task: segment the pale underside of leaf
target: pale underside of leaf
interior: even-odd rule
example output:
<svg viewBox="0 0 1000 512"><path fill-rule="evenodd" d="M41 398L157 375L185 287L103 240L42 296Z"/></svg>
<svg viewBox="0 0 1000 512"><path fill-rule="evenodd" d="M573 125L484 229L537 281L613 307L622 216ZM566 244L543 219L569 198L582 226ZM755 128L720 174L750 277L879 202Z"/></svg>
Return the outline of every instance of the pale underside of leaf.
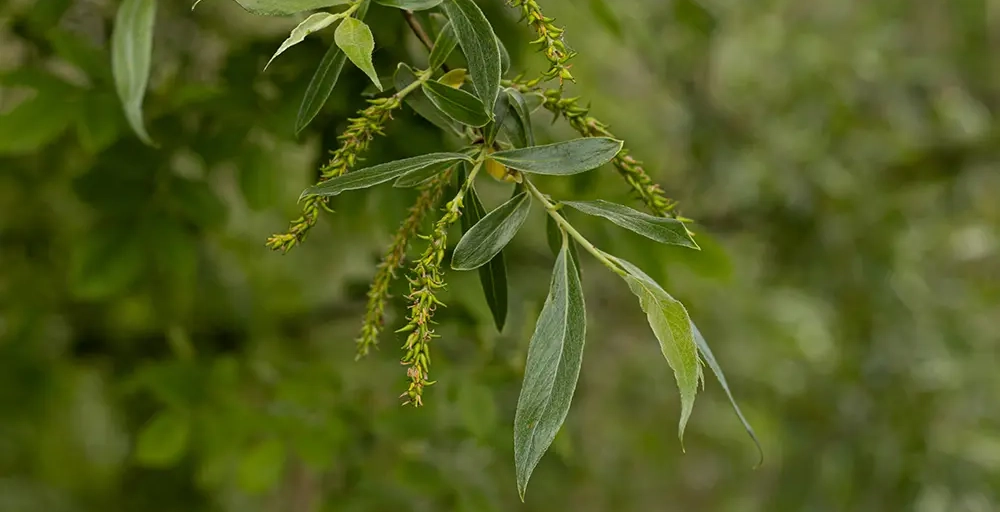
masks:
<svg viewBox="0 0 1000 512"><path fill-rule="evenodd" d="M142 105L148 82L151 67L153 35L157 5L156 0L125 0L119 7L112 36L112 69L118 94L128 122L140 140L149 145L154 145L146 130L143 119Z"/></svg>
<svg viewBox="0 0 1000 512"><path fill-rule="evenodd" d="M293 29L290 34L268 61L264 68L266 70L269 65L281 54L291 47L303 41L309 35L325 28L343 16L326 13L316 13L309 16Z"/></svg>

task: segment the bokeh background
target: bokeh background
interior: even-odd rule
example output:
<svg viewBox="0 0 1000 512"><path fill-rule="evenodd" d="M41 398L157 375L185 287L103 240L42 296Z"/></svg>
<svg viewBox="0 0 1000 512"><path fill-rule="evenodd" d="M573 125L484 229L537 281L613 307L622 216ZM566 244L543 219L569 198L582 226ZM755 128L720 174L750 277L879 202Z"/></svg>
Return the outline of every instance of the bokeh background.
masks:
<svg viewBox="0 0 1000 512"><path fill-rule="evenodd" d="M566 425L533 477L524 505L517 498L512 459L512 421L528 339L545 294L551 264L540 211L509 249L512 317L503 333L495 333L474 273L450 274L426 408L415 410L398 405L406 378L392 334L369 359L353 360L367 283L414 193L386 188L339 196L306 243L285 256L267 251L263 239L283 230L349 114L363 106L366 77L348 69L324 112L299 139L292 132L301 95L333 32L312 36L262 72L264 63L297 20L254 18L228 0L160 2L146 120L159 149L143 147L127 129L111 83L107 43L116 2L109 0L6 0L0 3L0 512L185 511L829 511L987 512L1000 509L1000 234L998 109L1000 105L1000 4L991 0L614 0L543 0L541 6L567 28L579 84L568 86L624 139L696 225L702 252L659 246L598 220L572 219L600 246L637 263L684 301L709 341L766 452L763 467L714 379L699 396L682 453L676 434L678 403L675 383L638 306L622 282L588 260L583 269L590 319L583 373ZM373 146L368 161L382 161L453 146L441 133L406 110ZM395 11L375 6L367 17L377 36L377 69L388 75L400 60L422 64L426 55ZM526 45L532 36L500 0L481 1L520 69L538 72L545 62ZM545 188L558 198L628 199L628 190L607 167L571 180L544 180ZM572 135L542 111L535 120L548 141ZM509 191L484 181L484 201L495 206ZM403 287L396 287L392 321L399 325Z"/></svg>

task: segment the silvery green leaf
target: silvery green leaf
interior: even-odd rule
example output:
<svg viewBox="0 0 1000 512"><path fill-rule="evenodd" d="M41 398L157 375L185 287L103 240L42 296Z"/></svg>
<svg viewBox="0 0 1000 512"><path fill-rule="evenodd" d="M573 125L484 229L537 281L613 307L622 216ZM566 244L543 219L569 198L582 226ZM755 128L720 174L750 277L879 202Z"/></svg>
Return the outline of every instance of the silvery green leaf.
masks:
<svg viewBox="0 0 1000 512"><path fill-rule="evenodd" d="M521 148L496 152L489 155L490 158L508 167L530 173L548 175L570 175L585 172L601 166L612 160L622 148L622 141L604 137L594 137L592 138L583 138L546 145Z"/></svg>
<svg viewBox="0 0 1000 512"><path fill-rule="evenodd" d="M118 95L124 109L126 119L140 140L149 145L154 145L144 125L142 107L150 73L151 65L153 35L157 5L156 0L124 0L118 8L111 42L112 62L112 70Z"/></svg>
<svg viewBox="0 0 1000 512"><path fill-rule="evenodd" d="M328 13L316 13L311 15L297 25L291 32L288 38L279 46L278 50L274 53L265 66L265 70L277 57L289 48L303 41L308 35L327 27L342 16Z"/></svg>
<svg viewBox="0 0 1000 512"><path fill-rule="evenodd" d="M471 157L458 153L433 153L395 161L357 170L333 178L308 188L303 192L301 197L316 196L334 196L346 191L366 188L392 180L407 173L433 165L446 162L472 161Z"/></svg>
<svg viewBox="0 0 1000 512"><path fill-rule="evenodd" d="M492 116L494 105L498 95L501 76L501 55L498 40L488 20L473 0L445 0L442 4L442 8L448 16L467 61L474 89L483 106L483 113L488 116Z"/></svg>
<svg viewBox="0 0 1000 512"><path fill-rule="evenodd" d="M583 293L576 262L569 251L568 244L563 244L554 267L549 293L537 322L529 345L523 382L516 408L514 426L514 442L516 477L519 494L522 500L531 474L559 431L568 413L577 383L581 366L586 332L586 313Z"/></svg>
<svg viewBox="0 0 1000 512"><path fill-rule="evenodd" d="M521 192L485 216L468 230L455 247L451 265L454 270L470 270L478 268L487 263L507 245L524 223L530 211L531 200L526 192Z"/></svg>
<svg viewBox="0 0 1000 512"><path fill-rule="evenodd" d="M656 216L635 210L626 206L602 200L592 201L565 201L561 203L586 214L604 218L622 227L653 240L662 243L700 249L683 222L673 218Z"/></svg>

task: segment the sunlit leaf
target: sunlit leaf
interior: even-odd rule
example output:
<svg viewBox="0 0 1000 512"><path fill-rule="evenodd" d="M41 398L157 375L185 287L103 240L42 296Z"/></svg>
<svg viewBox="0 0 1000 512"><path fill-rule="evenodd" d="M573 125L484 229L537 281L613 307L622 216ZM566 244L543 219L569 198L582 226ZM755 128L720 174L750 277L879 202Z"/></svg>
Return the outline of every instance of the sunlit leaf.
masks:
<svg viewBox="0 0 1000 512"><path fill-rule="evenodd" d="M140 430L136 443L135 452L136 461L142 466L158 468L174 466L184 454L187 448L191 427L189 417L185 414L178 412L167 410L159 413Z"/></svg>
<svg viewBox="0 0 1000 512"><path fill-rule="evenodd" d="M151 68L153 34L157 4L156 0L124 0L118 8L111 42L112 62L112 69L119 98L123 106L127 120L135 133L145 144L154 145L144 126L142 107Z"/></svg>
<svg viewBox="0 0 1000 512"><path fill-rule="evenodd" d="M281 54L289 48L303 41L305 37L328 26L343 16L326 13L316 13L309 16L295 27L291 32L288 38L283 42L265 65L265 69Z"/></svg>
<svg viewBox="0 0 1000 512"><path fill-rule="evenodd" d="M647 315L647 319L660 345L661 351L674 373L680 393L681 407L678 434L683 446L683 435L694 405L699 383L703 383L702 363L698 355L698 349L692 329L692 323L685 307L665 291L651 278L637 267L622 259L607 255L610 259L620 265L626 272L624 278L632 292L639 298L641 307Z"/></svg>
<svg viewBox="0 0 1000 512"><path fill-rule="evenodd" d="M333 42L328 49L309 83L298 112L295 125L297 134L301 132L315 117L324 106L337 83L347 58L337 45ZM361 0L361 4L355 12L354 18L361 20L365 18L371 0Z"/></svg>
<svg viewBox="0 0 1000 512"><path fill-rule="evenodd" d="M352 62L368 76L379 90L382 90L382 85L372 63L372 54L374 50L374 39L371 31L367 24L354 18L345 18L335 31L335 42Z"/></svg>

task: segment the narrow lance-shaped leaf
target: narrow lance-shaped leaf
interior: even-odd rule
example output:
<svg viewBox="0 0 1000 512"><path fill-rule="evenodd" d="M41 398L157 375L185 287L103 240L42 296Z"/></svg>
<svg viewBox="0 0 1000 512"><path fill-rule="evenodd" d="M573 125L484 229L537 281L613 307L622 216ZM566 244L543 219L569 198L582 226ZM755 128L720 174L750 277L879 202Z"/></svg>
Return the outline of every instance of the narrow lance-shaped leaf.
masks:
<svg viewBox="0 0 1000 512"><path fill-rule="evenodd" d="M436 70L444 64L458 44L458 41L450 21L444 27L438 35L435 42L428 59L429 63L429 69Z"/></svg>
<svg viewBox="0 0 1000 512"><path fill-rule="evenodd" d="M576 386L582 361L586 329L586 314L582 288L576 264L565 242L556 260L548 296L541 312L528 348L524 378L516 409L514 427L514 442L516 477L519 493L522 500L531 474L559 431L568 413Z"/></svg>
<svg viewBox="0 0 1000 512"><path fill-rule="evenodd" d="M259 15L270 16L285 16L305 11L349 4L349 0L236 0L239 5L249 12Z"/></svg>
<svg viewBox="0 0 1000 512"><path fill-rule="evenodd" d="M547 243L553 255L558 256L563 240L567 235L559 226L551 215L546 215L546 235ZM569 244L570 250L574 260L579 262L580 260L578 245L573 239L569 238L565 242ZM582 281L582 266L578 265L577 269Z"/></svg>
<svg viewBox="0 0 1000 512"><path fill-rule="evenodd" d="M752 427L744 416L731 391L721 367L715 357L706 341L694 323L692 321L691 326L697 346L701 355L717 378L741 423L755 445L759 454L758 466L763 463L764 455L761 445Z"/></svg>
<svg viewBox="0 0 1000 512"><path fill-rule="evenodd" d="M334 42L328 49L308 85L297 115L296 124L296 134L300 133L315 117L325 104L336 85L347 58ZM361 4L355 12L355 18L363 21L370 5L370 0L361 0Z"/></svg>
<svg viewBox="0 0 1000 512"><path fill-rule="evenodd" d="M147 86L151 68L153 34L157 4L156 0L124 0L118 8L111 44L112 58L112 70L118 95L124 109L126 119L140 140L149 145L154 145L146 130L143 120L142 105Z"/></svg>
<svg viewBox="0 0 1000 512"><path fill-rule="evenodd" d="M435 81L428 81L423 84L422 90L435 106L452 119L463 124L474 127L483 127L490 121L490 117L483 113L481 101L476 97L466 92Z"/></svg>
<svg viewBox="0 0 1000 512"><path fill-rule="evenodd" d="M504 132L513 145L519 148L534 146L536 145L530 116L531 111L524 97L518 90L511 88L507 88L504 92L508 99L509 108L514 114L504 119L503 128Z"/></svg>
<svg viewBox="0 0 1000 512"><path fill-rule="evenodd" d="M288 38L283 42L265 65L265 69L281 54L291 47L303 41L308 35L327 27L342 16L328 13L316 13L311 15L304 20L292 30Z"/></svg>
<svg viewBox="0 0 1000 512"><path fill-rule="evenodd" d="M374 37L369 27L364 22L354 18L345 18L337 28L335 32L335 42L350 60L369 77L378 89L382 91L382 86L373 65L372 56L374 49Z"/></svg>
<svg viewBox="0 0 1000 512"><path fill-rule="evenodd" d="M655 216L635 210L626 206L602 200L592 201L566 201L562 203L586 214L604 218L622 227L653 240L662 243L700 249L683 222L673 218Z"/></svg>
<svg viewBox="0 0 1000 512"><path fill-rule="evenodd" d="M583 138L546 145L507 150L490 154L489 158L497 161L508 167L530 173L548 175L572 175L592 170L612 160L622 148L623 141L602 137L592 138Z"/></svg>
<svg viewBox="0 0 1000 512"><path fill-rule="evenodd" d="M411 171L399 177L393 184L393 188L407 188L416 187L429 181L445 170L456 164L455 162L445 161L428 166L424 168Z"/></svg>
<svg viewBox="0 0 1000 512"><path fill-rule="evenodd" d="M473 226L461 239L454 249L451 265L454 270L470 270L478 268L488 262L507 245L524 223L530 211L531 200L526 192L521 192L488 214Z"/></svg>
<svg viewBox="0 0 1000 512"><path fill-rule="evenodd" d="M680 393L681 401L681 411L678 434L683 448L683 435L694 405L699 383L703 383L703 373L690 318L684 306L665 291L651 278L636 266L624 260L610 255L605 255L627 272L624 278L633 293L639 298L641 307L647 315L647 319L660 345L661 351L674 373Z"/></svg>
<svg viewBox="0 0 1000 512"><path fill-rule="evenodd" d="M501 57L498 40L488 20L473 0L445 0L442 7L449 18L468 64L474 90L483 105L482 110L485 115L492 116L494 106L499 90L501 75Z"/></svg>
<svg viewBox="0 0 1000 512"><path fill-rule="evenodd" d="M462 135L462 128L433 104L422 91L418 89L411 92L403 101L419 115L439 128L455 135ZM413 83L417 78L413 70L404 63L400 63L394 76L394 85L397 90L401 90Z"/></svg>
<svg viewBox="0 0 1000 512"><path fill-rule="evenodd" d="M484 131L485 145L492 146L505 121L510 109L507 96L502 93L498 98L494 110L494 116L493 121L489 123Z"/></svg>
<svg viewBox="0 0 1000 512"><path fill-rule="evenodd" d="M472 161L468 156L457 153L433 153L395 161L353 171L326 181L308 188L302 193L302 198L310 196L335 196L345 191L366 188L389 181L409 172L433 165L445 162Z"/></svg>
<svg viewBox="0 0 1000 512"><path fill-rule="evenodd" d="M498 332L502 332L508 311L508 286L504 252L501 250L485 265L478 269L480 281L484 296L492 315ZM485 216L486 212L476 192L475 187L470 187L467 199L468 205L461 218L462 233L466 233ZM464 182L466 174L463 169L459 176L459 183Z"/></svg>
<svg viewBox="0 0 1000 512"><path fill-rule="evenodd" d="M414 11L426 10L437 6L442 3L442 0L375 0L375 3L388 7L392 7L405 10Z"/></svg>

